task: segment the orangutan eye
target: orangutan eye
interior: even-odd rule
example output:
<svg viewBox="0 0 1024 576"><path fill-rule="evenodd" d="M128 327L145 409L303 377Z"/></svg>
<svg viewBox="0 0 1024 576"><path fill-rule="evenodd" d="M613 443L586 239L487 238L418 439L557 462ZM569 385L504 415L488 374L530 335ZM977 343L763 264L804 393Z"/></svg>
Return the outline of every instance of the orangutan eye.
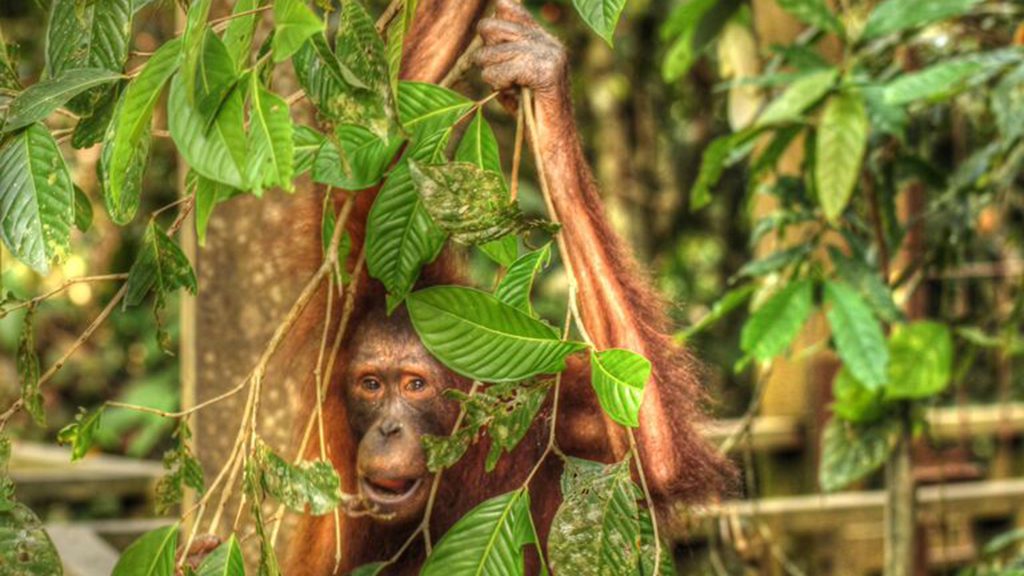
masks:
<svg viewBox="0 0 1024 576"><path fill-rule="evenodd" d="M381 387L381 383L377 379L373 378L364 378L361 383L363 389L371 392L379 390Z"/></svg>
<svg viewBox="0 0 1024 576"><path fill-rule="evenodd" d="M410 391L415 392L421 391L426 388L426 384L424 380L418 378L409 382L406 388Z"/></svg>

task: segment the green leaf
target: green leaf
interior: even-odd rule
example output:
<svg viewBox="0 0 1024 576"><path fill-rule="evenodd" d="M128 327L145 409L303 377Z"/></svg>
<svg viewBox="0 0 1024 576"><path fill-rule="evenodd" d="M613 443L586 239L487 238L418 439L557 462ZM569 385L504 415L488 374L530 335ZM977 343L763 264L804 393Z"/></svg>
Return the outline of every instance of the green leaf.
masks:
<svg viewBox="0 0 1024 576"><path fill-rule="evenodd" d="M0 566L6 576L33 576L37 575L58 576L63 575L63 566L57 550L45 530L41 521L27 506L14 502L11 507L0 512Z"/></svg>
<svg viewBox="0 0 1024 576"><path fill-rule="evenodd" d="M612 46L615 29L627 0L573 0L573 4L579 14L589 27Z"/></svg>
<svg viewBox="0 0 1024 576"><path fill-rule="evenodd" d="M247 15L233 18L229 23L223 37L223 42L236 65L236 70L242 70L248 66L251 52L257 14L252 13ZM251 12L256 9L260 0L236 0L232 12L233 16Z"/></svg>
<svg viewBox="0 0 1024 576"><path fill-rule="evenodd" d="M212 0L195 0L188 5L185 28L181 36L183 58L180 77L182 77L185 84L185 93L189 104L194 106L198 103L194 97L197 93L196 82L199 77L197 73L204 50L204 41L207 36L209 15L212 5Z"/></svg>
<svg viewBox="0 0 1024 576"><path fill-rule="evenodd" d="M386 50L389 73L389 80L392 92L397 94L398 90L399 77L405 37L412 23L418 4L418 0L403 0L402 8L393 22L389 25L387 33Z"/></svg>
<svg viewBox="0 0 1024 576"><path fill-rule="evenodd" d="M169 130L178 150L196 172L206 177L239 189L247 190L251 188L247 176L247 139L244 127L244 104L241 91L236 88L226 99L212 127L208 130L202 116L188 101L185 84L179 74L172 79L168 104L168 118Z"/></svg>
<svg viewBox="0 0 1024 576"><path fill-rule="evenodd" d="M822 0L778 0L779 7L780 7L802 21L825 31L841 35L843 31L842 25L833 13L831 8Z"/></svg>
<svg viewBox="0 0 1024 576"><path fill-rule="evenodd" d="M34 124L7 140L0 149L0 235L11 254L43 275L49 271L50 262L61 259L67 254L74 217L74 191L69 172L57 144L46 128L40 124Z"/></svg>
<svg viewBox="0 0 1024 576"><path fill-rule="evenodd" d="M629 460L609 465L568 457L562 477L563 500L553 519L547 546L552 571L558 574L591 574L597 576L640 575L640 524L638 500L640 490L632 483Z"/></svg>
<svg viewBox="0 0 1024 576"><path fill-rule="evenodd" d="M530 301L530 296L534 282L538 273L550 264L551 256L550 242L540 249L527 253L511 264L495 290L495 297L499 300L532 316L536 316Z"/></svg>
<svg viewBox="0 0 1024 576"><path fill-rule="evenodd" d="M459 162L471 163L481 169L501 175L502 169L498 144L492 129L483 117L482 109L478 109L466 130L456 150L454 159Z"/></svg>
<svg viewBox="0 0 1024 576"><path fill-rule="evenodd" d="M811 280L803 279L790 283L763 303L752 315L743 327L741 335L741 349L760 361L765 362L780 354L794 339L810 315L813 305L813 284Z"/></svg>
<svg viewBox="0 0 1024 576"><path fill-rule="evenodd" d="M294 158L293 176L297 177L313 169L316 156L326 140L321 133L307 126L301 125L295 125L293 138Z"/></svg>
<svg viewBox="0 0 1024 576"><path fill-rule="evenodd" d="M361 123L360 114L364 109L354 95L362 88L364 97L370 88L350 70L341 63L329 46L324 33L317 33L307 40L293 56L293 68L309 99L323 115L337 123ZM373 104L373 97L368 103Z"/></svg>
<svg viewBox="0 0 1024 576"><path fill-rule="evenodd" d="M244 559L237 539L233 533L227 541L220 544L210 555L205 558L196 571L196 576L244 576L245 572Z"/></svg>
<svg viewBox="0 0 1024 576"><path fill-rule="evenodd" d="M710 204L712 199L711 190L720 180L725 168L726 162L735 145L735 136L731 134L715 138L707 147L703 153L698 175L693 187L690 192L690 210L694 212Z"/></svg>
<svg viewBox="0 0 1024 576"><path fill-rule="evenodd" d="M894 302L892 294L889 288L883 281L877 268L872 266L855 255L848 256L838 249L830 246L828 250L831 261L835 267L839 277L843 282L856 289L865 299L878 317L887 322L894 322L901 321L905 315Z"/></svg>
<svg viewBox="0 0 1024 576"><path fill-rule="evenodd" d="M886 408L882 401L882 394L880 390L870 390L854 377L847 368L843 367L836 376L833 382L833 412L841 418L847 421L857 423L866 423L876 421L886 414Z"/></svg>
<svg viewBox="0 0 1024 576"><path fill-rule="evenodd" d="M819 483L825 491L832 492L843 488L863 478L883 465L899 439L899 420L887 419L868 425L856 425L833 417L827 425L823 435L822 446L822 458L819 467Z"/></svg>
<svg viewBox="0 0 1024 576"><path fill-rule="evenodd" d="M535 529L530 514L529 494L526 489L520 489L490 499L478 505L461 518L440 540L422 567L421 576L452 576L492 574L513 575L524 575L524 558L522 547L536 543Z"/></svg>
<svg viewBox="0 0 1024 576"><path fill-rule="evenodd" d="M825 96L833 87L838 77L838 69L829 68L804 75L795 80L786 91L770 103L758 118L755 126L760 126L797 121L806 110Z"/></svg>
<svg viewBox="0 0 1024 576"><path fill-rule="evenodd" d="M639 415L644 389L651 375L651 363L641 355L626 349L611 349L591 352L591 380L601 407L611 419L625 426L639 427Z"/></svg>
<svg viewBox="0 0 1024 576"><path fill-rule="evenodd" d="M291 57L302 45L309 38L315 34L324 30L324 23L311 11L303 0L274 0L274 15L275 31L273 39L273 58L275 62L281 62Z"/></svg>
<svg viewBox="0 0 1024 576"><path fill-rule="evenodd" d="M237 195L241 192L231 187L199 175L191 171L186 179L186 189L195 189L195 221L198 241L200 246L205 246L207 228L209 220L216 205ZM194 180L194 184L188 185L189 179Z"/></svg>
<svg viewBox="0 0 1024 576"><path fill-rule="evenodd" d="M1020 61L1023 53L1015 48L970 55L946 60L917 72L901 75L884 87L884 101L890 105L905 105L919 100L938 101L946 99L966 89L983 83L1006 66Z"/></svg>
<svg viewBox="0 0 1024 576"><path fill-rule="evenodd" d="M96 0L89 2L78 0L52 0L47 41L47 77L57 79L73 69L100 69L112 72L121 72L127 59L130 42L132 10L132 0ZM106 93L106 88L96 88L67 103L70 109L82 115L89 115Z"/></svg>
<svg viewBox="0 0 1024 576"><path fill-rule="evenodd" d="M926 2L921 2L917 0L885 0L876 7L870 15L861 36L861 40L868 40L885 35L921 27L936 22L964 14L970 11L981 0L930 0Z"/></svg>
<svg viewBox="0 0 1024 576"><path fill-rule="evenodd" d="M395 303L400 302L415 284L422 266L434 260L440 252L446 239L445 233L433 222L413 184L407 161L403 160L393 170L378 194L367 218L366 258L369 274L383 283Z"/></svg>
<svg viewBox="0 0 1024 576"><path fill-rule="evenodd" d="M7 116L2 132L7 133L23 128L47 117L55 110L66 103L75 96L91 88L116 81L122 78L121 74L100 69L88 69L69 70L56 77L34 84L22 92L10 103Z"/></svg>
<svg viewBox="0 0 1024 576"><path fill-rule="evenodd" d="M32 417L38 426L43 427L46 422L42 396L39 385L40 371L40 361L35 349L34 327L35 307L31 305L25 314L17 350L16 367L21 383L21 395L25 409Z"/></svg>
<svg viewBox="0 0 1024 576"><path fill-rule="evenodd" d="M363 190L376 185L382 178L402 144L402 140L398 138L383 140L364 127L347 124L336 127L335 133L339 147L329 141L325 142L316 155L313 167L313 180L347 190Z"/></svg>
<svg viewBox="0 0 1024 576"><path fill-rule="evenodd" d="M82 232L87 232L91 226L93 221L93 210L91 201L85 193L78 187L74 185L74 219L75 227Z"/></svg>
<svg viewBox="0 0 1024 576"><path fill-rule="evenodd" d="M736 274L737 278L758 277L777 272L805 259L804 258L813 251L814 245L807 243L774 252L763 258L745 263Z"/></svg>
<svg viewBox="0 0 1024 576"><path fill-rule="evenodd" d="M252 144L249 154L250 170L250 181L258 188L280 187L289 192L293 192L294 130L288 105L284 99L264 88L253 74L251 82L251 103L250 126Z"/></svg>
<svg viewBox="0 0 1024 576"><path fill-rule="evenodd" d="M104 138L100 164L101 181L104 200L109 214L116 224L124 225L133 219L137 211L142 188L142 179L147 163L151 139L151 120L155 106L166 83L177 68L180 61L181 45L180 40L174 39L161 46L148 61L138 76L129 83L115 111Z"/></svg>
<svg viewBox="0 0 1024 576"><path fill-rule="evenodd" d="M932 397L944 391L951 381L953 358L953 345L951 333L947 326L936 322L922 321L906 325L897 325L890 336L889 345L890 361L888 382L884 389L886 399L919 399Z"/></svg>
<svg viewBox="0 0 1024 576"><path fill-rule="evenodd" d="M330 462L322 460L311 461L305 460L296 465L292 465L273 452L270 448L261 442L256 458L259 466L262 487L280 502L293 511L319 516L336 509L340 503L341 493L338 473Z"/></svg>
<svg viewBox="0 0 1024 576"><path fill-rule="evenodd" d="M496 403L491 420L488 425L488 432L491 439L491 446L485 464L485 471L489 473L494 470L502 453L511 453L528 432L546 398L550 387L544 384L528 386L517 383L509 383L504 385L493 385L488 391L501 397L501 401Z"/></svg>
<svg viewBox="0 0 1024 576"><path fill-rule="evenodd" d="M193 93L189 95L189 100L202 117L207 128L213 123L225 100L237 86L239 80L234 61L223 41L209 29L202 39L201 50L194 70Z"/></svg>
<svg viewBox="0 0 1024 576"><path fill-rule="evenodd" d="M857 92L844 91L831 97L825 106L817 134L814 175L820 204L827 219L834 222L842 215L859 180L863 157L867 146L869 125L864 101Z"/></svg>
<svg viewBox="0 0 1024 576"><path fill-rule="evenodd" d="M506 236L527 230L546 227L549 223L528 219L519 208L518 204L510 198L500 174L483 170L473 164L465 162L454 162L438 166L423 165L410 161L409 166L413 181L427 211L438 226L450 234L457 242L476 245L494 241Z"/></svg>
<svg viewBox="0 0 1024 576"><path fill-rule="evenodd" d="M586 349L586 344L561 340L549 326L483 292L474 289L454 286L435 286L411 293L406 300L412 322L423 343L432 354L453 371L469 378L489 382L504 382L521 380L540 374L561 372L565 367L565 360L572 353Z"/></svg>
<svg viewBox="0 0 1024 576"><path fill-rule="evenodd" d="M134 306L139 304L151 290L162 296L182 286L194 294L196 290L196 280L194 272L186 256L172 239L158 227L155 222L151 222L147 228L141 248L129 272L127 283L127 293L125 297L125 306Z"/></svg>
<svg viewBox="0 0 1024 576"><path fill-rule="evenodd" d="M456 123L473 109L474 103L463 96L450 90L433 84L402 81L399 85L398 110L401 124L411 136L411 143L407 152L414 160L441 163L444 159L443 153Z"/></svg>
<svg viewBox="0 0 1024 576"><path fill-rule="evenodd" d="M97 105L92 114L83 117L77 122L71 140L72 146L76 149L84 149L89 148L101 142L108 128L122 93L121 87L127 84L127 81L122 81L105 92L104 98Z"/></svg>
<svg viewBox="0 0 1024 576"><path fill-rule="evenodd" d="M389 102L391 89L386 51L384 43L376 29L376 23L359 0L352 0L343 4L340 16L341 20L336 41L336 53L343 66L350 70L380 102Z"/></svg>
<svg viewBox="0 0 1024 576"><path fill-rule="evenodd" d="M675 565L672 552L673 547L662 538L660 549L661 549L660 561L658 567L654 566L656 555L654 527L654 522L650 510L646 508L640 508L639 512L640 528L641 566L640 575L677 576L679 572Z"/></svg>
<svg viewBox="0 0 1024 576"><path fill-rule="evenodd" d="M825 282L825 301L830 307L827 317L838 354L852 374L870 390L877 390L886 384L889 361L889 354L882 329L869 307L854 290L844 284L836 282Z"/></svg>
<svg viewBox="0 0 1024 576"><path fill-rule="evenodd" d="M90 414L80 407L74 422L67 425L58 432L58 441L62 444L70 444L72 451L72 462L81 459L91 448L95 440L95 435L100 427L103 407Z"/></svg>
<svg viewBox="0 0 1024 576"><path fill-rule="evenodd" d="M175 554L178 543L179 524L175 523L169 526L153 530L141 536L126 549L113 569L112 576L172 576L175 572Z"/></svg>

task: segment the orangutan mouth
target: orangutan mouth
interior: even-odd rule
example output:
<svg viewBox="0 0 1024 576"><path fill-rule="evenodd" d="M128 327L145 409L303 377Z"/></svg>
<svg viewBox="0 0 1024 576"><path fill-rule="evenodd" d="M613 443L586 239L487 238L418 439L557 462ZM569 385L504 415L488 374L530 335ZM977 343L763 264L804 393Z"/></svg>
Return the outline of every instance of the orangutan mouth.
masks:
<svg viewBox="0 0 1024 576"><path fill-rule="evenodd" d="M361 477L361 485L365 495L374 501L386 504L393 504L401 502L411 497L418 490L422 483L422 478L412 478L398 479Z"/></svg>

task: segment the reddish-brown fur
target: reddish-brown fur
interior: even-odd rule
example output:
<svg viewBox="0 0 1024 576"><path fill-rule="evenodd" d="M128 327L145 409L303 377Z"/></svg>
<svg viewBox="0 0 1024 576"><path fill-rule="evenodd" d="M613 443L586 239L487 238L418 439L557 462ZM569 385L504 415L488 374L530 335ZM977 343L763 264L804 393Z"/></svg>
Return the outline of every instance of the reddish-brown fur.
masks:
<svg viewBox="0 0 1024 576"><path fill-rule="evenodd" d="M555 210L564 222L563 235L580 284L580 308L587 330L599 348L623 347L644 353L654 364L654 376L647 389L637 439L652 489L660 503L679 499L698 503L719 492L729 468L694 428L701 418L699 406L703 398L693 361L664 335L667 327L663 302L654 295L633 257L609 227L576 136L570 103L564 98L537 99L539 130L534 142L545 159ZM518 488L543 451L552 407L550 399L517 450L501 459L494 473L485 473L483 463L490 445L486 438L470 449L458 464L444 473L431 518L431 534L435 543L458 518L484 499ZM582 356L571 358L563 380L557 432L558 446L571 455L608 462L623 459L629 446L624 430L604 416L590 387L588 361ZM411 35L418 48L405 62L405 77L438 82L469 38L468 31L479 17L485 2L423 0ZM342 574L366 562L388 559L404 542L416 525L394 526L374 522L370 517L341 518ZM346 337L324 405L327 450L347 493L357 493L355 466L356 445L348 423L339 374L343 373ZM303 517L291 539L286 574L332 574L335 566L335 529L333 516ZM541 539L545 541L552 518L561 498L558 486L562 463L552 456L531 483L532 510ZM424 269L419 285L461 283L459 256L447 249L438 262ZM384 289L363 271L348 333L359 329L362 314L381 303ZM347 225L355 246L348 265L353 266L365 234L365 218L375 195L362 191ZM425 556L421 541L416 543L388 573L414 574ZM432 35L428 31L440 22L460 22L468 33ZM311 380L303 391L307 412L314 406L315 394ZM314 441L305 456L319 458L320 448ZM323 308L308 315L323 320ZM423 63L416 60L416 53L425 54Z"/></svg>

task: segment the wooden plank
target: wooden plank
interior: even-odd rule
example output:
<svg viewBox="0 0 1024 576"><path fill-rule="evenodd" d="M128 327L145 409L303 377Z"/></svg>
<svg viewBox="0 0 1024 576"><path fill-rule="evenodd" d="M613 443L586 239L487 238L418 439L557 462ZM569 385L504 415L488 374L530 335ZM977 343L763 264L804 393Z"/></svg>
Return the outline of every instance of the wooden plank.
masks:
<svg viewBox="0 0 1024 576"><path fill-rule="evenodd" d="M789 533L808 534L830 532L846 524L867 522L876 523L881 531L886 492L879 490L785 497L766 498L755 501L733 501L689 512L671 532L678 535L690 534L691 539L703 538L702 532L698 527L707 527L718 518L735 516L741 519L756 520L783 527ZM917 493L920 520L924 521L942 514L961 514L976 519L1011 517L1024 510L1024 478L1009 479L920 487Z"/></svg>
<svg viewBox="0 0 1024 576"><path fill-rule="evenodd" d="M10 473L16 487L16 494L19 499L29 502L37 500L58 498L65 501L84 501L94 498L97 493L120 495L151 495L154 484L164 473L162 465L158 462L101 454L90 454L76 462L71 462L71 450L56 446L25 442L18 442L13 446Z"/></svg>
<svg viewBox="0 0 1024 576"><path fill-rule="evenodd" d="M107 576L111 574L119 556L119 552L89 527L72 524L56 524L46 526L46 530L57 549L64 565L66 576Z"/></svg>

